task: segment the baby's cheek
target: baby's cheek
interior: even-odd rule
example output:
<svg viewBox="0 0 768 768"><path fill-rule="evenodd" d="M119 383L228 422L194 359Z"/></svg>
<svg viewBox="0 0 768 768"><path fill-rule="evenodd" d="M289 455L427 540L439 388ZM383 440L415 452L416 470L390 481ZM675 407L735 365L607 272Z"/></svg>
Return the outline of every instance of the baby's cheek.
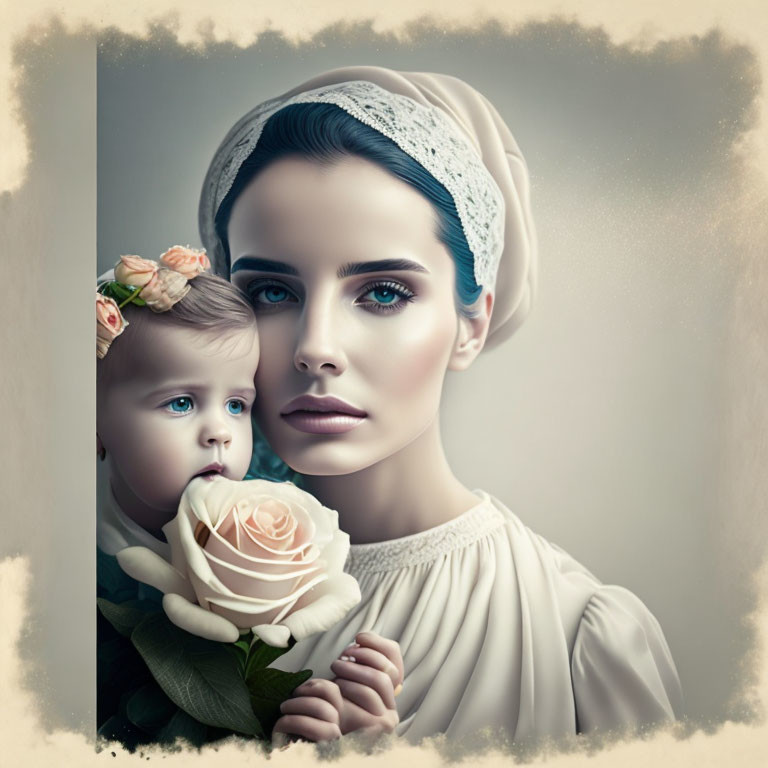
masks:
<svg viewBox="0 0 768 768"><path fill-rule="evenodd" d="M143 488L145 494L166 499L182 492L188 480L195 447L188 439L184 440L182 434L176 434L179 430L170 428L166 425L161 425L145 422L143 430L135 436L132 474L135 482Z"/></svg>

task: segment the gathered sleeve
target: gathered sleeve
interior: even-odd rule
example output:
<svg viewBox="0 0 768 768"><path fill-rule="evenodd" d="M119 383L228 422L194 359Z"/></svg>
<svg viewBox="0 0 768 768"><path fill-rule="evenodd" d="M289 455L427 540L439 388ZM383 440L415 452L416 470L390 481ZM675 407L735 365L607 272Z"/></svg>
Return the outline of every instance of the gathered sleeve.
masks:
<svg viewBox="0 0 768 768"><path fill-rule="evenodd" d="M581 733L596 730L621 729L677 719L682 716L683 701L679 678L669 649L658 621L634 594L619 586L600 586L588 601L578 627L572 652L571 669L578 728Z"/></svg>

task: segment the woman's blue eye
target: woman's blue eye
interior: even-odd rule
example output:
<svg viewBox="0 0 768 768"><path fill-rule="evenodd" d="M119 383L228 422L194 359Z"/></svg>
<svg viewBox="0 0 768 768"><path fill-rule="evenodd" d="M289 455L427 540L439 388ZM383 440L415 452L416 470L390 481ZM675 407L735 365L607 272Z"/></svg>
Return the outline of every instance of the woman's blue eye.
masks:
<svg viewBox="0 0 768 768"><path fill-rule="evenodd" d="M392 311L400 309L414 298L415 294L405 286L394 282L387 282L378 284L368 285L357 302L372 311Z"/></svg>
<svg viewBox="0 0 768 768"><path fill-rule="evenodd" d="M293 293L286 287L279 284L261 281L254 281L249 287L248 292L251 298L252 303L258 308L264 309L269 307L297 301Z"/></svg>
<svg viewBox="0 0 768 768"><path fill-rule="evenodd" d="M237 400L231 400L227 402L227 408L228 412L232 415L239 415L243 413L245 408L245 404L241 401Z"/></svg>
<svg viewBox="0 0 768 768"><path fill-rule="evenodd" d="M260 291L260 295L263 295L266 301L272 303L283 301L287 298L287 290L278 286L271 286Z"/></svg>
<svg viewBox="0 0 768 768"><path fill-rule="evenodd" d="M193 403L191 398L183 396L174 399L167 404L167 409L174 413L185 413L189 411L193 408Z"/></svg>
<svg viewBox="0 0 768 768"><path fill-rule="evenodd" d="M380 288L370 291L368 295L372 296L374 300L382 304L389 304L395 301L399 295L389 288Z"/></svg>

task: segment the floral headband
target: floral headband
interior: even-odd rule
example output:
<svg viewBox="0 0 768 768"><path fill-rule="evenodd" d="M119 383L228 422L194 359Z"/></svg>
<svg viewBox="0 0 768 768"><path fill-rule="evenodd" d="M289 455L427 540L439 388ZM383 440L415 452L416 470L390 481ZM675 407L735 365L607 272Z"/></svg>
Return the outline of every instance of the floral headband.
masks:
<svg viewBox="0 0 768 768"><path fill-rule="evenodd" d="M113 340L120 335L128 324L120 310L129 303L139 306L147 306L153 311L159 313L167 311L189 292L188 281L210 268L210 263L205 251L176 245L160 256L159 262L132 255L122 255L114 270L114 279L102 283L97 287L96 300L97 322L97 358L104 358Z"/></svg>

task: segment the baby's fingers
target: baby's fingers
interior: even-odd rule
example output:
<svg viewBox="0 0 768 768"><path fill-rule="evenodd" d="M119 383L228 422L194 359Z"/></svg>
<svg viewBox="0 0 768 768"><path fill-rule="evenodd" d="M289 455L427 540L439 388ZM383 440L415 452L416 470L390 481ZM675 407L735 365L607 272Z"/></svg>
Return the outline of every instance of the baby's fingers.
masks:
<svg viewBox="0 0 768 768"><path fill-rule="evenodd" d="M344 649L338 659L345 660L350 660L369 667L382 671L390 677L394 687L400 682L400 674L398 669L386 656L378 651L353 644Z"/></svg>
<svg viewBox="0 0 768 768"><path fill-rule="evenodd" d="M311 696L299 696L284 701L280 706L280 710L283 715L304 715L331 723L339 724L340 720L340 716L338 711L327 699Z"/></svg>
<svg viewBox="0 0 768 768"><path fill-rule="evenodd" d="M313 742L328 741L340 738L341 732L339 725L305 715L295 714L286 714L277 720L272 732L273 736L278 733L297 736Z"/></svg>
<svg viewBox="0 0 768 768"><path fill-rule="evenodd" d="M340 681L345 680L355 682L367 687L375 692L386 707L392 709L396 708L393 681L388 674L378 669L353 661L338 659L331 663L331 669L337 677L335 681L342 693L346 697L344 690L340 685Z"/></svg>
<svg viewBox="0 0 768 768"><path fill-rule="evenodd" d="M312 741L327 741L341 737L340 721L343 699L338 687L333 681L317 678L308 680L294 690L293 697L283 702L280 707L282 715L277 721L273 729L273 738L276 733L289 734Z"/></svg>
<svg viewBox="0 0 768 768"><path fill-rule="evenodd" d="M387 684L390 688L389 696L385 699L376 688L364 683L345 678L337 677L335 680L345 700L353 703L364 709L372 715L381 716L389 709L394 709L394 697L391 690L391 682L387 679ZM392 706L388 706L386 702L391 702Z"/></svg>
<svg viewBox="0 0 768 768"><path fill-rule="evenodd" d="M398 673L398 678L394 681L394 685L402 684L404 676L404 667L401 650L398 642L381 636L374 632L368 631L357 633L356 641L361 647L373 649L384 655L395 667Z"/></svg>
<svg viewBox="0 0 768 768"><path fill-rule="evenodd" d="M342 695L337 685L332 681L321 678L312 678L299 686L294 690L292 696L295 698L302 698L313 697L323 699L331 705L338 714L342 711L343 703Z"/></svg>

